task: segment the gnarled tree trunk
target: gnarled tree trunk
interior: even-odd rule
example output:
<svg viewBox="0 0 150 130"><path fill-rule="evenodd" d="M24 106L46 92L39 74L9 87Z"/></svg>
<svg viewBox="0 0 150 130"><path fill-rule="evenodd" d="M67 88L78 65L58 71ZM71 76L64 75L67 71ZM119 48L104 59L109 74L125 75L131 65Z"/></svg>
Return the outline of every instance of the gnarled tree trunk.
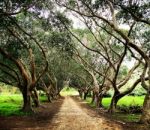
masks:
<svg viewBox="0 0 150 130"><path fill-rule="evenodd" d="M140 121L141 122L146 124L150 124L150 93L149 91L145 97L145 100L144 101L142 115Z"/></svg>
<svg viewBox="0 0 150 130"><path fill-rule="evenodd" d="M84 100L86 100L88 94L88 90L87 92L84 92Z"/></svg>
<svg viewBox="0 0 150 130"><path fill-rule="evenodd" d="M95 94L95 104L98 109L99 107L99 93L97 91Z"/></svg>
<svg viewBox="0 0 150 130"><path fill-rule="evenodd" d="M23 106L22 110L25 112L32 112L33 111L32 106L31 97L31 93L27 88L26 86L25 88L22 92L23 98Z"/></svg>
<svg viewBox="0 0 150 130"><path fill-rule="evenodd" d="M94 91L93 91L91 103L92 105L94 103L95 95Z"/></svg>
<svg viewBox="0 0 150 130"><path fill-rule="evenodd" d="M102 104L103 96L103 95L99 95L99 108L104 106Z"/></svg>
<svg viewBox="0 0 150 130"><path fill-rule="evenodd" d="M150 58L147 58L147 61L144 67L143 73L141 77L142 86L147 90L147 96L146 94L144 102L143 106L143 110L142 115L140 120L141 122L146 124L150 124ZM148 83L149 84L145 83L145 78L144 78L146 74L147 69L148 67Z"/></svg>
<svg viewBox="0 0 150 130"><path fill-rule="evenodd" d="M82 99L82 90L78 89L80 90L78 90L80 98Z"/></svg>
<svg viewBox="0 0 150 130"><path fill-rule="evenodd" d="M51 97L49 93L46 93L48 101L49 102L51 103L52 101L51 102Z"/></svg>
<svg viewBox="0 0 150 130"><path fill-rule="evenodd" d="M121 94L117 91L115 91L113 96L111 102L110 106L108 110L109 113L113 113L116 109L117 107L117 103L119 99L120 99L118 95Z"/></svg>
<svg viewBox="0 0 150 130"><path fill-rule="evenodd" d="M37 91L36 88L32 91L31 96L32 97L35 107L39 107L40 105L39 96Z"/></svg>

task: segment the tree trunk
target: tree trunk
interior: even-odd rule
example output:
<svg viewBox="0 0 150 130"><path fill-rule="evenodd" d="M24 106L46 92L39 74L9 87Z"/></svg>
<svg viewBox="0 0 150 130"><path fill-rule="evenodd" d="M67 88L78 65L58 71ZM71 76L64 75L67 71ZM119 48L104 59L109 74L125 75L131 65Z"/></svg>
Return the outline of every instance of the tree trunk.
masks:
<svg viewBox="0 0 150 130"><path fill-rule="evenodd" d="M95 93L95 102L96 108L99 108L99 93Z"/></svg>
<svg viewBox="0 0 150 130"><path fill-rule="evenodd" d="M140 121L141 122L146 124L150 124L150 58L148 58L147 61L147 65L144 69L144 72L142 77L141 78L142 82L141 80L142 83L142 86L147 89L147 93L144 100L143 109L142 115ZM145 83L145 81L144 77L146 74L146 70L148 66L148 84ZM149 55L150 57L150 54Z"/></svg>
<svg viewBox="0 0 150 130"><path fill-rule="evenodd" d="M95 97L95 93L93 92L91 103L92 105L94 103Z"/></svg>
<svg viewBox="0 0 150 130"><path fill-rule="evenodd" d="M112 98L110 106L108 111L109 113L113 113L116 109L117 107L117 103L119 100L120 99L119 96L120 93L119 92L115 92Z"/></svg>
<svg viewBox="0 0 150 130"><path fill-rule="evenodd" d="M39 107L40 105L39 97L38 93L36 89L34 89L31 94L33 101L35 105L35 107Z"/></svg>
<svg viewBox="0 0 150 130"><path fill-rule="evenodd" d="M80 98L82 99L82 91L80 90L78 90Z"/></svg>
<svg viewBox="0 0 150 130"><path fill-rule="evenodd" d="M99 98L99 108L104 106L102 104L103 95L100 95Z"/></svg>
<svg viewBox="0 0 150 130"><path fill-rule="evenodd" d="M22 92L23 98L23 106L22 110L25 112L33 112L31 98L31 92L29 91L24 91Z"/></svg>
<svg viewBox="0 0 150 130"><path fill-rule="evenodd" d="M142 115L140 121L141 122L146 124L150 124L150 93L149 91L145 97L144 103L143 106L143 110Z"/></svg>
<svg viewBox="0 0 150 130"><path fill-rule="evenodd" d="M84 100L86 100L88 93L89 92L84 92Z"/></svg>
<svg viewBox="0 0 150 130"><path fill-rule="evenodd" d="M51 97L49 93L46 93L48 101L49 102L51 103L52 101L51 102Z"/></svg>
<svg viewBox="0 0 150 130"><path fill-rule="evenodd" d="M113 113L115 110L115 97L113 95L113 98L112 98L110 106L108 110L109 113Z"/></svg>

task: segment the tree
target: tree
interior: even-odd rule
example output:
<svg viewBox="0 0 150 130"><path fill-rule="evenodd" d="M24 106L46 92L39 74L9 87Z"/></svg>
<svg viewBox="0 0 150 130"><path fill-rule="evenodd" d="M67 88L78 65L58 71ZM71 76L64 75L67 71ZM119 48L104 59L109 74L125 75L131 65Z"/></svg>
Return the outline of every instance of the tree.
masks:
<svg viewBox="0 0 150 130"><path fill-rule="evenodd" d="M66 43L64 46L59 41L58 46L63 46L62 48L67 49L69 37L65 31L62 25L58 23L57 16L52 10L51 1L46 1L45 0L43 4L40 0L35 2L33 1L20 1L18 2L9 0L5 2L1 2L2 8L0 14L3 17L0 17L0 31L2 32L0 36L1 37L0 50L1 61L0 66L1 76L0 74L1 82L8 84L10 84L19 88L23 96L24 103L23 106L23 111L32 111L31 95L36 106L40 105L39 104L38 96L36 88L38 83L46 73L48 69L48 61L47 57L48 53L46 52L48 47L46 46L52 46L58 42L55 40L63 40L67 37ZM47 10L48 16L43 16L43 12ZM51 35L48 38L47 34ZM6 76L8 79L3 78ZM55 38L59 36L59 39ZM59 27L56 25L59 24Z"/></svg>
<svg viewBox="0 0 150 130"><path fill-rule="evenodd" d="M143 63L143 59L144 61L144 70L142 74L141 75L140 82L142 82L142 86L148 90L150 84L145 82L147 72L149 73L150 66L148 52L144 50L143 46L147 40L141 40L141 37L144 39L148 39L143 37L142 36L145 32L146 31L141 30L139 34L135 27L142 25L145 27L149 26L149 20L148 1L128 1L124 0L120 1L94 1L94 2L86 0L84 1L71 0L71 1L63 0L65 1L56 1L59 6L63 6L64 7L68 10L78 14L78 16L82 18L82 20L85 20L92 21L91 24L93 28L92 27L93 30L95 26L104 31L106 34L111 36L117 43L123 47L124 47L124 52L119 56L121 56L117 66L116 67L116 71L115 73L112 81L113 81L112 85L114 89L116 94L114 94L114 97L116 97L115 95L117 95L118 91L116 86L118 74L121 65L123 60L126 55L127 50L129 50L133 55L134 51L142 57L142 60L135 56L133 57L141 63ZM143 111L143 115L146 117L142 116L143 123L144 122L149 122L148 113L148 99L150 98L145 98L145 103ZM120 24L127 24L129 28L126 32L124 30L120 28ZM122 12L123 11L125 15L122 15L126 17L118 17L118 14ZM87 48L88 49L92 50L92 49L88 47L83 44L83 46ZM139 35L138 40L134 38L138 35ZM89 22L85 22L86 25ZM111 61L110 59L108 62ZM115 65L112 64L111 66Z"/></svg>

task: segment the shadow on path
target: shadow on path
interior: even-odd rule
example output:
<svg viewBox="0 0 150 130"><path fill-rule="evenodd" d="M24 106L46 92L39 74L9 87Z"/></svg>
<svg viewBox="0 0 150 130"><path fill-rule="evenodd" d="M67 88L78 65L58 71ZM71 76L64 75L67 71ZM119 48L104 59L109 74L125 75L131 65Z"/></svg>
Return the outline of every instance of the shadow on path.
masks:
<svg viewBox="0 0 150 130"><path fill-rule="evenodd" d="M93 117L97 116L97 117L102 119L105 120L104 125L110 126L112 128L109 130L115 130L115 125L117 125L121 126L121 130L150 130L150 126L138 123L139 122L124 122L114 118L115 117L113 117L108 113L103 113L98 110L94 108L93 108L86 103L88 102L86 102L78 97L79 96L72 96L72 98L86 113L90 116L95 116Z"/></svg>
<svg viewBox="0 0 150 130"><path fill-rule="evenodd" d="M58 114L58 112L62 105L64 100L64 97L59 98L61 99L56 100L51 103L43 103L42 106L44 107L36 108L35 111L36 113L32 115L28 116L16 116L4 117L0 117L0 130L20 130L29 129L27 130L37 129L42 130L48 126L53 118L53 117L57 112Z"/></svg>
<svg viewBox="0 0 150 130"><path fill-rule="evenodd" d="M48 128L48 130L123 130L121 125L116 123L112 121L108 121L103 117L99 116L91 110L87 108L80 106L80 102L73 99L72 97L68 96L66 96L64 101L63 105L62 105L60 110L55 116L51 122L51 127Z"/></svg>
<svg viewBox="0 0 150 130"><path fill-rule="evenodd" d="M46 103L42 104L46 107L41 107L35 110L37 112L31 116L22 116L0 117L0 130L150 130L150 129L146 129L137 124L136 125L130 124L125 124L119 123L113 120L112 119L100 114L94 109L89 106L82 100L77 97L66 96L54 101L52 102L54 103Z"/></svg>

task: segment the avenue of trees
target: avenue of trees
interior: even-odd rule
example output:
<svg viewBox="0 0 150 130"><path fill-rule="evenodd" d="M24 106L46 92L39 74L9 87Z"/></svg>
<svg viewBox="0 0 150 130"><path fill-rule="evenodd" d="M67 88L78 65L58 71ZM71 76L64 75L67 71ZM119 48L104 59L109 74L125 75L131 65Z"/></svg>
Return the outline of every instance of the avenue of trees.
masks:
<svg viewBox="0 0 150 130"><path fill-rule="evenodd" d="M103 97L111 90L113 90L113 94L108 112L112 113L116 110L118 101L123 97L132 93L135 88L140 85L145 89L146 93L144 101L142 114L140 122L150 124L150 42L150 9L149 11L150 4L149 0L67 0L4 0L0 2L0 82L8 84L18 88L23 96L23 111L33 111L32 104L33 102L36 107L40 106L38 90L42 90L47 96L49 103L53 99L58 98L60 92L64 86L64 81L69 82L69 86L78 89L80 96L84 95L84 100L88 94L92 94L92 102L96 103L96 107L103 107L102 102ZM73 23L77 21L82 23L80 28L73 27Z"/></svg>

